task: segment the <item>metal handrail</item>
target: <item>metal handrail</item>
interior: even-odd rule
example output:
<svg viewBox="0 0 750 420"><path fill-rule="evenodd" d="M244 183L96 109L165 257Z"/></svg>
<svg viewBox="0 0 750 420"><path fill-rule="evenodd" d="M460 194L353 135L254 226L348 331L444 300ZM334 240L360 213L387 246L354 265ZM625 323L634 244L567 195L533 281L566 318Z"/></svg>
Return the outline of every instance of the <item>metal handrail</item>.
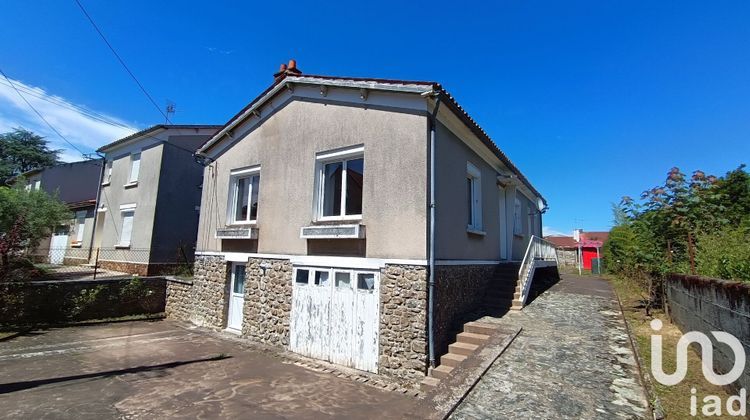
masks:
<svg viewBox="0 0 750 420"><path fill-rule="evenodd" d="M532 235L529 241L518 275L520 284L521 294L520 299L521 303L525 305L535 269L535 261L555 261L556 266L558 262L556 250L552 243L542 238Z"/></svg>

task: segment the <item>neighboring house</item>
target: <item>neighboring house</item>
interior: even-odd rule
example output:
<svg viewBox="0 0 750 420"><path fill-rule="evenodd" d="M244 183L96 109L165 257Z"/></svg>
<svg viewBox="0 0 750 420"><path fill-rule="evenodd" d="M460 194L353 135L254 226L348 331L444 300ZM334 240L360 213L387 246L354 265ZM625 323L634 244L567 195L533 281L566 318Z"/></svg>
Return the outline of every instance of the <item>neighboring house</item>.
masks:
<svg viewBox="0 0 750 420"><path fill-rule="evenodd" d="M582 263L582 268L588 270L592 270L592 260L595 258L601 258L601 250L604 244L608 240L609 232L585 232L580 229L576 229L573 236L548 236L544 238L555 245L558 257L558 260L561 265L577 267L580 260Z"/></svg>
<svg viewBox="0 0 750 420"><path fill-rule="evenodd" d="M195 159L193 152L221 127L208 125L157 125L101 147L98 151L106 156L97 212L92 261L97 260L100 267L141 275L152 275L192 260L197 232L203 168Z"/></svg>
<svg viewBox="0 0 750 420"><path fill-rule="evenodd" d="M98 179L102 170L102 160L89 160L77 162L59 164L48 168L29 171L21 175L26 179L26 189L42 190L66 203L74 216L68 224L55 227L51 236L42 240L34 253L44 257L51 264L79 264L88 262L90 253L93 230Z"/></svg>
<svg viewBox="0 0 750 420"><path fill-rule="evenodd" d="M461 317L478 308L488 289L503 284L510 307L520 265L532 235L541 236L541 214L547 206L541 195L449 94L437 83L427 82L302 75L293 62L275 75L274 83L234 117L197 151L206 160L193 284L169 283L167 315L233 333L305 355L385 375L412 386L425 378L429 364L445 352ZM502 264L508 265L508 279L494 275Z"/></svg>

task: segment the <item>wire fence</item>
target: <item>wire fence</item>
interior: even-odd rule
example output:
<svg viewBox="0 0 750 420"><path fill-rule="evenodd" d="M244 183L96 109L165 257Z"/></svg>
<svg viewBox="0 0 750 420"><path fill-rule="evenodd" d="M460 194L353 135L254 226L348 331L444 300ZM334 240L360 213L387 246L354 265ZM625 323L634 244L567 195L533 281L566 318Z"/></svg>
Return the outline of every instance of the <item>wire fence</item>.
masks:
<svg viewBox="0 0 750 420"><path fill-rule="evenodd" d="M172 248L85 248L68 247L28 249L15 258L14 269L6 270L4 275L13 277L5 280L88 280L142 276L176 275L183 276L191 276L194 259L193 249L184 246Z"/></svg>

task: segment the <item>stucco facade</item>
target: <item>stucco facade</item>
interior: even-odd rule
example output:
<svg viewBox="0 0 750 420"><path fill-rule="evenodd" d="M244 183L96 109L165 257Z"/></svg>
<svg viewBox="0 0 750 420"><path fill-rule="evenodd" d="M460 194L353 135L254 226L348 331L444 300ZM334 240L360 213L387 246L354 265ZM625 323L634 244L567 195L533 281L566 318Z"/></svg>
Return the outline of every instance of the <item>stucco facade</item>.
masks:
<svg viewBox="0 0 750 420"><path fill-rule="evenodd" d="M419 383L429 369L428 341L433 339L439 352L446 349L458 321L480 303L499 263L521 259L532 234L540 235L544 200L502 153L488 146L487 141L456 105L439 105L434 85L426 82L366 81L309 76L283 77L242 110L197 151L205 161L196 254L196 278L193 288L175 284L170 313L177 318L186 319L307 355L382 374L411 387ZM331 162L361 159L361 216L321 217L327 163L330 156L347 156ZM358 327L353 340L367 336L365 345L352 342L351 347L367 349L341 358L341 348L347 348L353 335L347 328L350 316ZM434 243L436 289L429 291L431 239ZM434 237L431 237L431 188L435 195ZM436 325L429 324L429 299L434 299ZM206 284L219 293L204 294ZM467 191L467 171L471 172L471 185ZM343 314L342 322L327 324ZM346 200L341 192L341 208Z"/></svg>
<svg viewBox="0 0 750 420"><path fill-rule="evenodd" d="M160 265L170 265L191 260L195 244L203 167L195 161L192 152L216 131L216 126L158 126L104 147L100 151L105 153L105 168L101 183L94 237L94 248L99 249L98 260L103 267L144 275L160 272ZM136 180L132 174L134 155L139 158ZM129 217L130 235L124 234L125 212Z"/></svg>

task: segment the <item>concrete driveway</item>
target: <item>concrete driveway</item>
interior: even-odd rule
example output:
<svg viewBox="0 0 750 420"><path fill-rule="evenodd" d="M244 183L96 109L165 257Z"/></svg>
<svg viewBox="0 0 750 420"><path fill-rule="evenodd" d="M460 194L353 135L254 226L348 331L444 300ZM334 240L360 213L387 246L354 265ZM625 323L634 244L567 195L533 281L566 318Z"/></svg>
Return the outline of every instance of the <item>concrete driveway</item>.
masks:
<svg viewBox="0 0 750 420"><path fill-rule="evenodd" d="M3 417L44 419L49 418L234 418L272 419L289 418L403 418L416 404L415 398L302 366L276 353L253 348L169 321L135 321L129 322L44 330L0 341L0 405Z"/></svg>

